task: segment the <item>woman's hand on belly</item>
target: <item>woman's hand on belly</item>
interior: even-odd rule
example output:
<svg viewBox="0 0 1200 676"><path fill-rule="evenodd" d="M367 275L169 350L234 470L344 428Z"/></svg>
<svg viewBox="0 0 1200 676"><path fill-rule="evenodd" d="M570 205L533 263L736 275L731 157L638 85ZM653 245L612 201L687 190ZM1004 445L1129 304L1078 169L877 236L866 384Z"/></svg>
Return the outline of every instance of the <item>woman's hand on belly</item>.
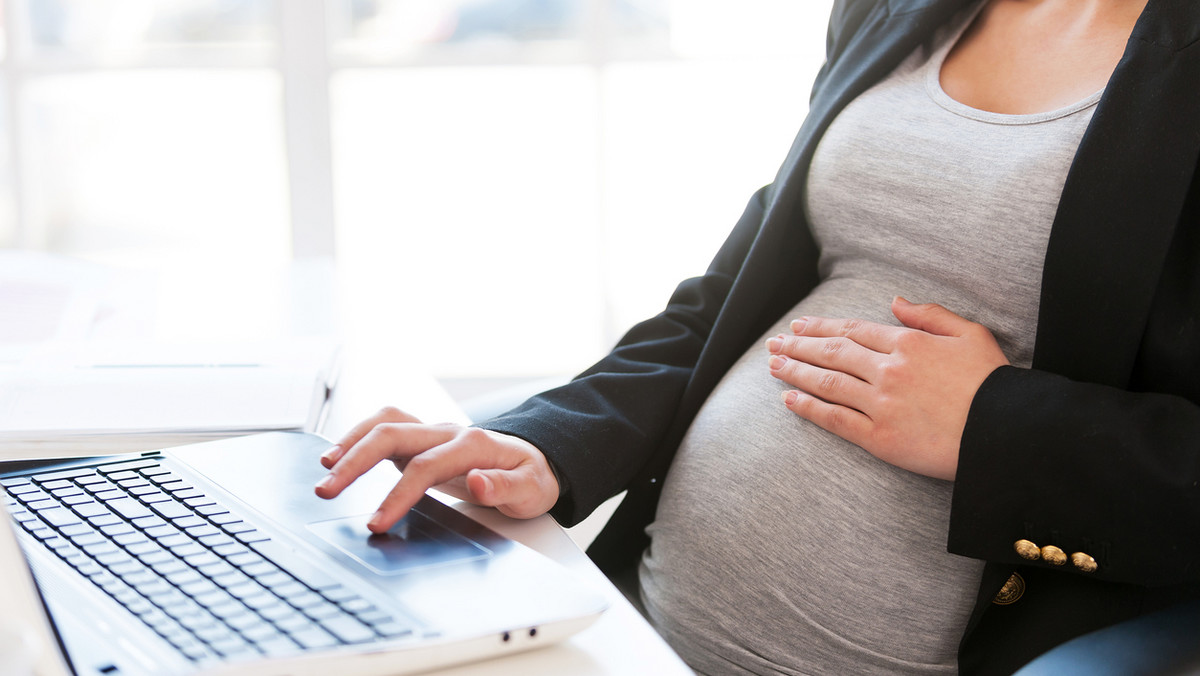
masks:
<svg viewBox="0 0 1200 676"><path fill-rule="evenodd" d="M785 405L798 415L859 446L888 463L922 475L951 480L955 478L960 442L970 404L980 385L995 368L1009 363L989 329L935 304L914 304L896 297L890 309L904 326L898 327L857 320L805 317L792 322L793 336L778 336L767 340L770 374L795 388L782 393Z"/></svg>

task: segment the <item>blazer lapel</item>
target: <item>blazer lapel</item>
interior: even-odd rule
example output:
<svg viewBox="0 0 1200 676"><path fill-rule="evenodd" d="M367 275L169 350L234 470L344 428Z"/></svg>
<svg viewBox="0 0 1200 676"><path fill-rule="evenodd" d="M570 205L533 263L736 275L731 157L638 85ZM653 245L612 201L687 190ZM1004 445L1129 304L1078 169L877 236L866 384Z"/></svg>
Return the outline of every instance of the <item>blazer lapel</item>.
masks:
<svg viewBox="0 0 1200 676"><path fill-rule="evenodd" d="M1128 384L1163 263L1200 155L1200 51L1194 47L1200 33L1200 4L1185 0L1151 0L1135 27L1124 56L1110 80L1082 142L1066 182L1046 254L1034 367L1057 372L1072 378L1122 387Z"/></svg>

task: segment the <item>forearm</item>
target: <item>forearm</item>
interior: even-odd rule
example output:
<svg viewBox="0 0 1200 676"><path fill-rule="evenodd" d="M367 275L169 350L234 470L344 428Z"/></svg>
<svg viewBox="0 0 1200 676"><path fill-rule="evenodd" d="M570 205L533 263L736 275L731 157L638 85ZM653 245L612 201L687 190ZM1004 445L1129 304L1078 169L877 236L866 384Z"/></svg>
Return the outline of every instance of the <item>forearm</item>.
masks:
<svg viewBox="0 0 1200 676"><path fill-rule="evenodd" d="M1200 407L1182 397L1132 392L1070 380L1044 372L1001 367L984 382L973 403L962 439L951 517L949 548L953 553L999 562L1030 564L1014 550L1014 542L1024 538L1038 545L1054 545L1068 554L1082 552L1094 556L1100 566L1092 573L1079 572L1068 562L1062 569L1104 580L1150 585L1200 580L1200 541L1193 536L1200 523ZM1039 559L1034 565L1053 566Z"/></svg>

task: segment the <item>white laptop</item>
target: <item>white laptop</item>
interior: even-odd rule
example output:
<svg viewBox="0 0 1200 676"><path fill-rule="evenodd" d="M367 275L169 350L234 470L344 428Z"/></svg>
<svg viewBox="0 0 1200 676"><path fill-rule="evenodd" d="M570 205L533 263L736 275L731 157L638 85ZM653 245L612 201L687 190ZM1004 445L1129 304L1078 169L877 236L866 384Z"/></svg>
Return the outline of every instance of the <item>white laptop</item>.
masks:
<svg viewBox="0 0 1200 676"><path fill-rule="evenodd" d="M429 495L388 534L373 537L364 525L398 474L384 462L331 502L316 498L312 486L326 473L317 460L331 442L309 433L268 433L133 455L0 463L0 604L0 651L10 669L27 659L36 661L38 676L157 674L404 674L523 650L559 641L588 626L606 607L605 598L555 562L478 524Z"/></svg>

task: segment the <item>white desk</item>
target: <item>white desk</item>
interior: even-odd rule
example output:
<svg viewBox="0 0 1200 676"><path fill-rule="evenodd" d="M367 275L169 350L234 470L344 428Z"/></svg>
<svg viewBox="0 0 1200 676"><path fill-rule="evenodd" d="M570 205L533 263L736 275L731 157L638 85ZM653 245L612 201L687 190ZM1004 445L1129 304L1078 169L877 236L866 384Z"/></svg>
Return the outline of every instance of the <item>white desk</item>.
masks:
<svg viewBox="0 0 1200 676"><path fill-rule="evenodd" d="M577 573L584 582L604 591L611 606L593 626L563 643L546 648L434 672L440 676L528 676L533 675L610 676L638 674L672 675L692 673L632 606L549 516L528 520L510 519L493 510L460 503L457 507L485 525L560 562ZM322 433L335 440L352 426L385 405L395 405L428 422L466 422L465 416L433 378L403 364L403 357L389 350L386 345L352 341L344 346L342 374L337 386L330 413Z"/></svg>
<svg viewBox="0 0 1200 676"><path fill-rule="evenodd" d="M325 335L350 322L338 322L334 272L328 263L313 262L292 264L285 270L256 269L250 272L278 283L264 284L225 276L238 271L222 271L224 286L214 288L211 270L176 270L158 280L157 288L139 284L140 295L107 299L105 317L112 316L101 326L82 325L58 338L77 340L239 341ZM436 672L442 676L520 675L625 676L631 674L688 674L692 673L549 516L526 521L509 519L494 511L460 503L458 507L493 529L560 562L608 596L610 607L595 624L563 644ZM342 369L330 412L321 431L332 440L385 405L396 405L429 422L466 422L465 416L433 378L409 362L395 336L349 336L342 339Z"/></svg>

